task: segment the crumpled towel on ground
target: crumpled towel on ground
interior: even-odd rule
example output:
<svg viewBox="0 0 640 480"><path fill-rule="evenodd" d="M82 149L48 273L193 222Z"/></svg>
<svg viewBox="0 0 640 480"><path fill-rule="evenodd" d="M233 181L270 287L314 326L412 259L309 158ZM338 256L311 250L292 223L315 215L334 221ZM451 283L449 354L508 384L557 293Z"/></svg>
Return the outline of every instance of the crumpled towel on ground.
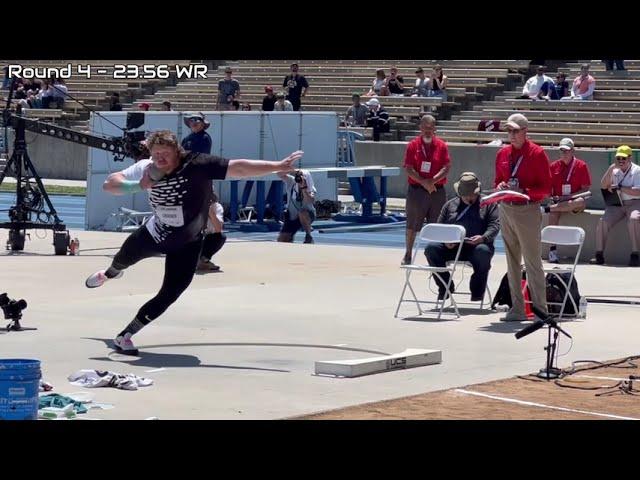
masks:
<svg viewBox="0 0 640 480"><path fill-rule="evenodd" d="M51 407L55 408L64 409L68 404L73 404L73 410L78 414L82 414L87 412L88 410L81 402L75 401L72 398L57 394L48 394L39 396L39 405L38 409L51 408Z"/></svg>
<svg viewBox="0 0 640 480"><path fill-rule="evenodd" d="M72 385L81 386L89 388L106 387L112 387L125 390L136 390L140 387L149 386L153 384L153 380L132 374L125 375L110 371L92 370L84 369L67 376Z"/></svg>

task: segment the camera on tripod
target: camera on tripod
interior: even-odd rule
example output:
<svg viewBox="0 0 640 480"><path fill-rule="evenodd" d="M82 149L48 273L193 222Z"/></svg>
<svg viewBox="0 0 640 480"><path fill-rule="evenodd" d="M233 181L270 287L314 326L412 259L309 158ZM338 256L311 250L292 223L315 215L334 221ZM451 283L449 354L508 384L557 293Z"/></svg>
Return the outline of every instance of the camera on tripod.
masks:
<svg viewBox="0 0 640 480"><path fill-rule="evenodd" d="M7 330L22 330L19 321L22 317L22 312L27 306L27 302L23 299L18 300L10 299L7 293L0 294L0 307L3 311L5 319L10 320L12 323L7 324Z"/></svg>

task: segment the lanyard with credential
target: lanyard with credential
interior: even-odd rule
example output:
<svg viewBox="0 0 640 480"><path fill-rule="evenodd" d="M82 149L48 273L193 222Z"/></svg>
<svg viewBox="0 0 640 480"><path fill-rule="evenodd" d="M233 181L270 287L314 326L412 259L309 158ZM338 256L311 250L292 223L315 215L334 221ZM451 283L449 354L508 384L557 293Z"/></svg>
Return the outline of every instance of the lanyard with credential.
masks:
<svg viewBox="0 0 640 480"><path fill-rule="evenodd" d="M618 183L618 185L622 187L622 183L626 177L627 175L631 170L631 166L629 166L629 167L622 178L621 179Z"/></svg>
<svg viewBox="0 0 640 480"><path fill-rule="evenodd" d="M472 205L470 204L468 205L467 205L465 209L457 216L455 221L457 222L458 221L466 214L471 207Z"/></svg>
<svg viewBox="0 0 640 480"><path fill-rule="evenodd" d="M571 165L571 166L568 172L566 179L564 183L567 184L568 184L572 174L575 164L575 158L572 158Z"/></svg>
<svg viewBox="0 0 640 480"><path fill-rule="evenodd" d="M520 165L523 159L523 155L521 155L518 159L515 165L512 170L510 178L515 178Z"/></svg>
<svg viewBox="0 0 640 480"><path fill-rule="evenodd" d="M430 161L430 160L424 145L424 142L421 142L421 145L422 149L425 159L425 161ZM429 152L432 153L432 144L430 144L429 147Z"/></svg>

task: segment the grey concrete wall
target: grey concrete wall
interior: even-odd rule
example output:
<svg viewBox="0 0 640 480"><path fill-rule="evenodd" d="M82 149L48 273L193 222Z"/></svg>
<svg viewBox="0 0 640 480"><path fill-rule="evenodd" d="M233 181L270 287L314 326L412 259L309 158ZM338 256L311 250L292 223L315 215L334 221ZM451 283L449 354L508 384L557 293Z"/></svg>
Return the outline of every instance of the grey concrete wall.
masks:
<svg viewBox="0 0 640 480"><path fill-rule="evenodd" d="M448 197L453 195L452 186L454 182L462 172L473 171L481 180L484 189L492 189L495 172L495 158L500 147L453 143L449 143L449 150L452 161L452 168L448 178L447 191ZM407 142L384 142L362 141L355 144L357 166L383 165L388 166L402 166ZM586 150L576 149L576 156L586 162L591 172L593 197L588 201L587 208L598 209L605 208L600 189L600 179L608 167L615 150ZM405 198L407 182L406 174L402 171L400 177L393 177L388 180L388 196ZM558 151L552 148L544 148L551 161L559 158Z"/></svg>
<svg viewBox="0 0 640 480"><path fill-rule="evenodd" d="M45 178L75 180L86 180L87 174L88 147L37 134L27 131L26 133L27 147L28 154L36 170L41 177Z"/></svg>

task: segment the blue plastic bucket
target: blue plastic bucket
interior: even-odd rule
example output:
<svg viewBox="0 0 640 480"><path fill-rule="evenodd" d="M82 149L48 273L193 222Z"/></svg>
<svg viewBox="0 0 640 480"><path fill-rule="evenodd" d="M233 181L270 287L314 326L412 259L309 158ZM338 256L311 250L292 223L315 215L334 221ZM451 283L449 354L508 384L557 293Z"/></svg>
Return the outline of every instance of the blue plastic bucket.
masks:
<svg viewBox="0 0 640 480"><path fill-rule="evenodd" d="M24 359L0 359L0 420L37 420L39 400L38 395L41 376L40 361Z"/></svg>

